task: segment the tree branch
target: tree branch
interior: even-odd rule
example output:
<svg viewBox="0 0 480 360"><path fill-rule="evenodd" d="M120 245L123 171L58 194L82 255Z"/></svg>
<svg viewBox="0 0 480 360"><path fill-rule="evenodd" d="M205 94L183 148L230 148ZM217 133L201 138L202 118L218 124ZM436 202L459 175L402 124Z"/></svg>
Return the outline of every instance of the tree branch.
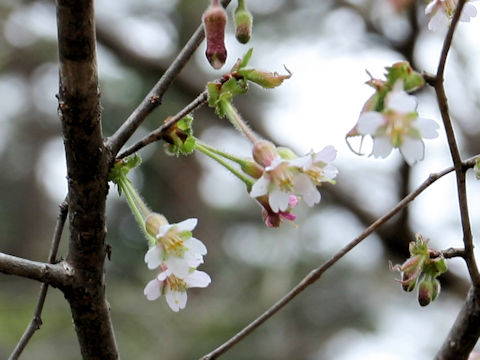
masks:
<svg viewBox="0 0 480 360"><path fill-rule="evenodd" d="M70 237L67 261L73 270L74 281L71 286L62 288L66 299L69 303L83 359L118 359L118 354L108 304L105 298L104 265L106 254L105 202L108 189L107 178L112 157L104 146L101 125L96 54L95 26L93 0L57 0L57 18L60 70L59 113L62 124L67 164Z"/></svg>
<svg viewBox="0 0 480 360"><path fill-rule="evenodd" d="M33 317L17 345L10 356L8 360L17 360L21 354L36 330L38 330L42 324L41 316L48 289L48 284L42 283L36 307L34 311ZM57 221L48 257L48 261L51 265L55 263L59 244L68 212L68 206L66 201L60 205L60 212Z"/></svg>
<svg viewBox="0 0 480 360"><path fill-rule="evenodd" d="M432 174L415 190L402 199L394 208L373 223L357 237L319 267L313 270L296 286L282 298L260 316L223 344L208 354L203 356L200 360L208 360L215 359L227 351L242 340L287 304L310 285L319 280L324 273L350 251L372 233L404 208L427 188L437 180L455 169L451 167L438 173ZM464 165L471 168L475 163L475 159L469 159Z"/></svg>
<svg viewBox="0 0 480 360"><path fill-rule="evenodd" d="M116 157L119 158L123 158L137 151L151 143L160 140L166 131L173 125L187 115L207 102L208 95L206 90L204 91L194 100L173 117L164 122L160 127L153 131L142 139L125 150Z"/></svg>
<svg viewBox="0 0 480 360"><path fill-rule="evenodd" d="M66 285L71 284L71 280L69 278L68 264L64 262L56 264L48 264L46 263L33 261L18 257L2 253L0 253L0 273L19 276L35 280L48 284L55 287L62 287Z"/></svg>
<svg viewBox="0 0 480 360"><path fill-rule="evenodd" d="M437 100L443 121L454 166L457 182L457 188L463 234L463 239L465 250L465 259L472 283L475 287L480 287L480 276L474 255L473 248L473 237L472 235L467 200L465 174L462 163L449 113L447 98L444 87L444 74L445 66L449 50L451 46L455 29L466 1L464 0L459 0L458 4L445 40L443 46L435 79L434 86Z"/></svg>
<svg viewBox="0 0 480 360"><path fill-rule="evenodd" d="M204 39L204 30L202 25L200 25L172 63L171 64L157 83L151 90L139 105L115 133L107 139L106 144L111 150L115 156L121 148L152 111L161 104L163 96L182 69ZM231 0L223 0L221 4L225 7L229 4Z"/></svg>

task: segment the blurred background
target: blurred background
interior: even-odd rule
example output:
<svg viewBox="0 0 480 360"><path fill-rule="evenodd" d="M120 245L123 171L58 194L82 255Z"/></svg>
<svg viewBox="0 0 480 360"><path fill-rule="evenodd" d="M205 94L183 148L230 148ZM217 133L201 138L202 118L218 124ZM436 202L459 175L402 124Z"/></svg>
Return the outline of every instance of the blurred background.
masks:
<svg viewBox="0 0 480 360"><path fill-rule="evenodd" d="M143 295L144 285L156 275L142 261L148 246L127 206L112 186L108 200L108 242L112 247L112 257L107 266L107 292L121 356L125 359L194 359L214 349L254 319L295 285L312 269L320 265L431 174L450 166L451 162L443 130L437 139L426 141L426 160L409 168L396 151L385 160L352 154L343 137L353 126L364 103L372 93L365 70L381 79L385 67L405 58L419 71L435 72L445 32L428 32L424 1L392 0L317 1L313 0L251 0L246 2L254 16L253 40L244 46L234 40L231 17L227 30L228 61L222 71L213 71L205 60L203 44L164 98L163 104L145 122L132 142L184 107L204 89L205 83L228 71L237 59L253 46L252 68L283 73L285 65L294 75L279 88L267 91L253 86L247 94L236 98L234 103L255 131L279 145L292 147L299 155L331 144L337 148L338 184L321 187L322 202L312 209L300 204L295 210L297 227L284 224L278 229L267 229L262 222L260 208L248 195L243 184L201 153L179 159L166 155L163 144L156 143L142 150L143 165L129 175L151 207L175 223L194 216L200 219L194 235L206 243L209 252L201 269L213 277L209 288L189 290L187 309L174 314L162 299L150 303ZM303 294L227 354L226 359L376 360L431 359L445 338L459 310L468 287L465 265L459 260L449 260L450 273L442 279L443 291L439 299L424 309L418 305L415 293L404 293L387 264L404 262L415 231L431 239L431 246L438 249L463 246L453 174L432 185L409 208L363 242ZM66 195L65 164L60 123L56 114L58 81L55 7L53 1L1 0L0 9L0 252L45 262L60 202ZM113 133L158 80L170 62L198 26L208 0L100 0L96 2L99 74L105 137ZM480 93L479 18L460 24L447 65L446 86L454 124L464 159L480 152L478 117ZM44 323L24 352L23 359L80 359L80 355L67 304L59 291L50 289L42 318ZM30 280L0 275L0 358L7 358L31 319L40 285ZM203 108L195 112L194 130L199 138L226 151L248 157L252 146L224 120L216 118L211 109ZM467 175L474 237L479 233L480 187L472 173ZM441 121L431 87L418 92L420 116ZM67 253L68 227L62 241L59 258ZM236 0L227 9L231 16Z"/></svg>

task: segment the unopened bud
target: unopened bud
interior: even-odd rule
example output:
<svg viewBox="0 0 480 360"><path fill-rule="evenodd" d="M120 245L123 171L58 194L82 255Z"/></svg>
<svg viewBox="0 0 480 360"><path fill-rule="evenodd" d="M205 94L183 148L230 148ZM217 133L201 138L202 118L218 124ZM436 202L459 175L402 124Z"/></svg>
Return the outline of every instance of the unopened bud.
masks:
<svg viewBox="0 0 480 360"><path fill-rule="evenodd" d="M278 154L276 148L274 144L268 141L264 140L260 140L255 143L253 150L253 157L257 163L264 167L268 167L273 161Z"/></svg>
<svg viewBox="0 0 480 360"><path fill-rule="evenodd" d="M246 159L241 165L241 169L247 174L251 176L256 179L260 178L263 174L264 172L264 168L252 159Z"/></svg>
<svg viewBox="0 0 480 360"><path fill-rule="evenodd" d="M421 306L427 306L430 302L434 300L434 288L432 279L430 277L426 276L420 283L418 289L418 301Z"/></svg>
<svg viewBox="0 0 480 360"><path fill-rule="evenodd" d="M205 12L203 16L203 21L206 39L207 43L206 56L209 62L214 69L220 69L225 63L227 56L227 52L224 41L227 16L223 7L218 4L218 0L214 0L212 4Z"/></svg>
<svg viewBox="0 0 480 360"><path fill-rule="evenodd" d="M156 213L150 213L152 214L148 215L145 221L145 226L147 233L151 235L156 238L157 235L160 227L165 225L169 225L167 220L163 215Z"/></svg>
<svg viewBox="0 0 480 360"><path fill-rule="evenodd" d="M251 14L248 10L245 4L244 0L239 0L237 9L236 9L234 14L234 18L236 33L236 38L240 43L245 44L250 40L252 31L252 26L253 18Z"/></svg>

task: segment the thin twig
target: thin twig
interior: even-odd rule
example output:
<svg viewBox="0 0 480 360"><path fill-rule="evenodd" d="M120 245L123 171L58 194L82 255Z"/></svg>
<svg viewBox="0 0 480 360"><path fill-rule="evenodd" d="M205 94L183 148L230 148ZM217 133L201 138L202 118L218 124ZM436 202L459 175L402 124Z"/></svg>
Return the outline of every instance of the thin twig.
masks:
<svg viewBox="0 0 480 360"><path fill-rule="evenodd" d="M473 238L471 228L467 199L466 188L465 172L462 165L462 162L449 113L447 98L444 86L444 74L446 61L452 42L456 26L459 20L464 5L466 1L460 0L444 42L435 79L434 86L440 111L444 125L451 155L455 169L457 184L457 189L460 212L463 234L463 239L465 250L465 259L472 283L476 287L480 287L480 276L474 255L473 248Z"/></svg>
<svg viewBox="0 0 480 360"><path fill-rule="evenodd" d="M223 344L208 354L203 356L200 360L209 360L214 359L226 352L252 332L287 304L310 285L314 283L331 267L367 237L405 207L427 188L437 180L455 169L451 167L438 173L431 174L417 189L406 196L391 210L383 216L379 218L357 237L345 246L331 258L319 267L313 270L305 277L291 290L287 294L261 315L244 328ZM472 167L475 162L474 158L468 160L463 164L465 168Z"/></svg>
<svg viewBox="0 0 480 360"><path fill-rule="evenodd" d="M114 134L106 140L106 146L110 148L113 155L117 154L121 148L142 123L145 119L156 107L160 105L164 94L204 39L205 36L203 26L200 25L174 60L157 83L128 118ZM231 0L223 0L221 4L225 7L229 4Z"/></svg>
<svg viewBox="0 0 480 360"><path fill-rule="evenodd" d="M41 316L48 289L48 284L42 283L33 317L15 348L9 358L9 360L17 360L21 354L36 330L38 330L42 324ZM66 201L65 201L60 204L60 211L55 228L48 257L48 262L53 265L56 261L56 257L61 237L68 212L68 205Z"/></svg>
<svg viewBox="0 0 480 360"><path fill-rule="evenodd" d="M123 158L137 151L151 143L160 140L163 136L165 132L173 125L187 115L207 102L208 95L207 91L204 91L194 100L174 116L165 121L162 125L139 141L128 148L116 157L119 159Z"/></svg>

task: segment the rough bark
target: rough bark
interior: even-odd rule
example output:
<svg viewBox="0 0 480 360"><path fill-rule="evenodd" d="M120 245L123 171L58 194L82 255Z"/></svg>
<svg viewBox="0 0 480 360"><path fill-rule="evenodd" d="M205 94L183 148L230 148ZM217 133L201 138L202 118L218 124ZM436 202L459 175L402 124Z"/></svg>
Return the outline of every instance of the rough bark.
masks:
<svg viewBox="0 0 480 360"><path fill-rule="evenodd" d="M70 304L75 328L80 345L82 355L84 359L118 359L118 354L104 289L104 265L106 254L105 202L108 189L107 178L110 160L110 156L103 143L96 59L96 49L93 0L57 0L57 14L60 70L59 99L59 113L62 124L67 164L70 239L67 260L73 271L74 285L63 289L66 298Z"/></svg>

